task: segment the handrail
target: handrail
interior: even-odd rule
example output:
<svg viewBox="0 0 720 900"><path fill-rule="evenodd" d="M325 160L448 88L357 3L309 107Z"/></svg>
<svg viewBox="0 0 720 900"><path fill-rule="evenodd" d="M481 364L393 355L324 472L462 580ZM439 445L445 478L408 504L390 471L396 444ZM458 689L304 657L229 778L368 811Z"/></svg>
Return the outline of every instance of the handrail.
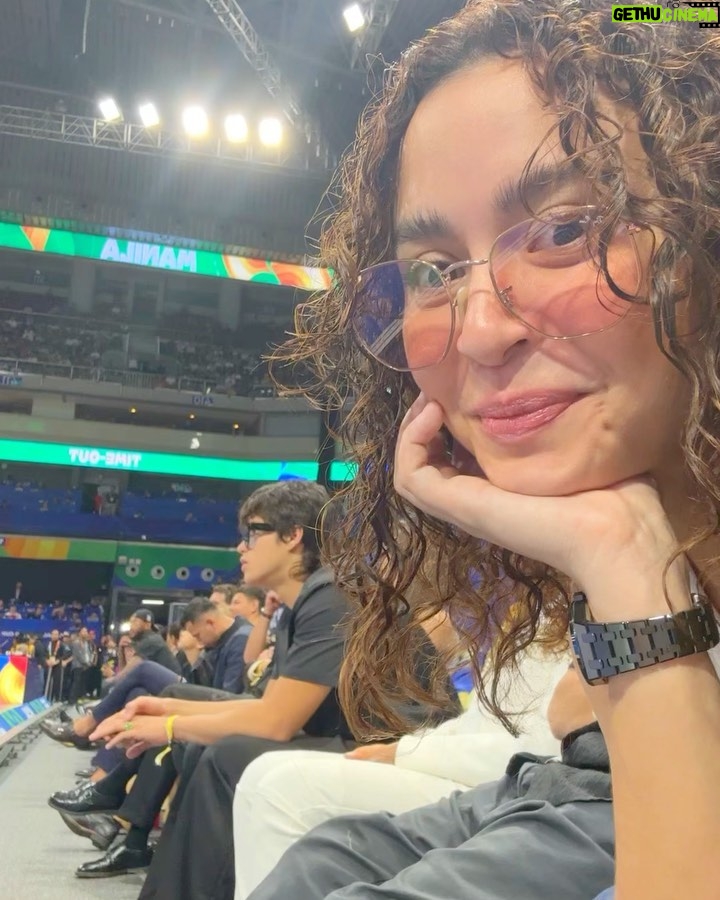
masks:
<svg viewBox="0 0 720 900"><path fill-rule="evenodd" d="M0 356L0 381L3 376L14 376L19 378L26 375L38 375L42 377L63 377L72 379L120 384L123 386L144 389L161 389L174 390L183 393L229 395L222 382L209 379L140 372L133 370L109 369L102 366L80 366L63 363L47 363ZM249 393L238 396L256 396L268 397L276 395L266 393L268 386L259 386L257 390L263 393Z"/></svg>

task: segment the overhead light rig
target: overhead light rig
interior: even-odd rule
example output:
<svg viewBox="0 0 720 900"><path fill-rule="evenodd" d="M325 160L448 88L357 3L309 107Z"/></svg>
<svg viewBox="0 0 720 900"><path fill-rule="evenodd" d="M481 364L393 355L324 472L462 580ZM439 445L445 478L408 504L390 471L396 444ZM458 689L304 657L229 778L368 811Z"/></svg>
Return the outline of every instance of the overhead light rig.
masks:
<svg viewBox="0 0 720 900"><path fill-rule="evenodd" d="M227 164L248 164L303 170L329 170L328 156L320 156L304 143L296 142L293 148L282 143L282 125L279 120L271 118L260 121L258 130L262 147L247 139L248 127L238 114L225 119L225 137L211 137L201 140L181 132L161 127L157 110L148 102L144 107L144 124L74 114L6 105L0 105L0 134L53 141L72 145L91 146L157 156L178 155L216 159Z"/></svg>
<svg viewBox="0 0 720 900"><path fill-rule="evenodd" d="M345 9L343 13L348 28L354 36L351 54L351 66L356 67L363 67L366 71L371 68L374 55L378 52L384 35L390 23L399 0L366 0L361 3L354 3Z"/></svg>
<svg viewBox="0 0 720 900"><path fill-rule="evenodd" d="M303 135L310 153L316 157L320 166L324 168L332 168L336 162L328 144L314 120L303 108L300 102L285 81L279 69L274 62L241 6L236 0L206 0L220 23L227 32L246 60L254 70L270 95L278 101L283 113L293 127Z"/></svg>

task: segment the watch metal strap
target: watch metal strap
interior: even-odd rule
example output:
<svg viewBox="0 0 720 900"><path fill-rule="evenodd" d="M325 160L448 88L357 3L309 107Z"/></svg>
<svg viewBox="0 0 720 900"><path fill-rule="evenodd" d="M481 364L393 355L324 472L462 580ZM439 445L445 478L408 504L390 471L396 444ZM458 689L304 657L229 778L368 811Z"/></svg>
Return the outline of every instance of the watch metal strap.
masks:
<svg viewBox="0 0 720 900"><path fill-rule="evenodd" d="M698 594L692 594L694 604L691 609L650 618L625 622L601 623L593 621L585 593L579 592L574 595L571 608L570 633L574 652L580 669L587 682L591 684L605 683L612 676L686 656L708 651L720 642L717 623L712 607L706 599Z"/></svg>

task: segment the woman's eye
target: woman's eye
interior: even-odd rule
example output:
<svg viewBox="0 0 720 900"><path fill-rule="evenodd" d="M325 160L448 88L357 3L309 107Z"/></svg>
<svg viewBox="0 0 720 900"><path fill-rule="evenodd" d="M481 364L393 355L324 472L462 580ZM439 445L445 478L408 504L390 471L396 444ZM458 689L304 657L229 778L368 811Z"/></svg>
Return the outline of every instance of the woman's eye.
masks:
<svg viewBox="0 0 720 900"><path fill-rule="evenodd" d="M527 239L526 249L532 252L561 250L586 243L589 223L587 216L583 216L563 221L547 222L538 225L530 229Z"/></svg>
<svg viewBox="0 0 720 900"><path fill-rule="evenodd" d="M552 233L552 238L554 246L565 246L585 237L585 227L580 221L576 220L575 221L567 222L553 226Z"/></svg>
<svg viewBox="0 0 720 900"><path fill-rule="evenodd" d="M414 264L407 273L407 280L410 286L417 290L422 290L442 288L443 284L443 279L441 273L443 265L447 267L448 263L422 260Z"/></svg>

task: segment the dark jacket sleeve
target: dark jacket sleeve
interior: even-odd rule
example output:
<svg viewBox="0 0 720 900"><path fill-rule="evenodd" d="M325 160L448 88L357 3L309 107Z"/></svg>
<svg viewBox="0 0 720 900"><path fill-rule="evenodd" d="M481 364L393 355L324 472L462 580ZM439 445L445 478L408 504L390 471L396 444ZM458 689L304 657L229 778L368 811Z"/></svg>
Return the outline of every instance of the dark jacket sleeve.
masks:
<svg viewBox="0 0 720 900"><path fill-rule="evenodd" d="M35 641L34 650L34 658L38 665L44 668L46 667L48 659L48 652L42 640Z"/></svg>
<svg viewBox="0 0 720 900"><path fill-rule="evenodd" d="M245 670L244 653L247 642L247 635L237 631L231 638L225 648L220 666L221 684L216 685L223 690L234 693L242 693L245 685Z"/></svg>

